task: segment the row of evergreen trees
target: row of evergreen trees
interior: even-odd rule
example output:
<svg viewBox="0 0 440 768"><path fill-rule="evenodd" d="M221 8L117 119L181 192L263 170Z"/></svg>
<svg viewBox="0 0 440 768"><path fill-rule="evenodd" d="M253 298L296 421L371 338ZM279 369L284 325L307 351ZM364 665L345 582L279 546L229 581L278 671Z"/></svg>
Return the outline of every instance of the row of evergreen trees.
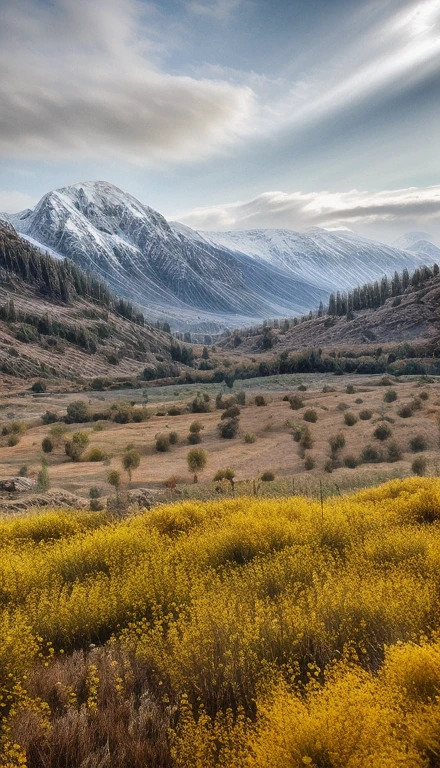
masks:
<svg viewBox="0 0 440 768"><path fill-rule="evenodd" d="M67 303L76 297L86 298L110 309L121 316L140 325L145 325L144 315L129 301L115 296L103 282L78 267L70 259L57 260L47 254L43 254L5 227L0 227L0 269L18 276L26 282L38 287L41 294Z"/></svg>
<svg viewBox="0 0 440 768"><path fill-rule="evenodd" d="M383 305L391 297L399 297L410 286L417 288L433 277L439 274L439 266L435 263L431 268L424 266L416 269L411 276L406 267L400 275L396 270L390 280L386 275L379 281L368 283L347 292L339 292L330 294L327 314L333 316L343 316L352 317L354 311L366 309L376 309ZM322 316L322 308L320 307Z"/></svg>

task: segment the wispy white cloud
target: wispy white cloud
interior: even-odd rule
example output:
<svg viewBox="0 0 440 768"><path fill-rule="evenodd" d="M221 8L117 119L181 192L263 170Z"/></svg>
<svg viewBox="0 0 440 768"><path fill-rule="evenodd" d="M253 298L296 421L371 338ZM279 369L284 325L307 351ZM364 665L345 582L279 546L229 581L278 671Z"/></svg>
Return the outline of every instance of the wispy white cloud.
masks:
<svg viewBox="0 0 440 768"><path fill-rule="evenodd" d="M297 230L315 226L319 226L331 228L355 225L370 225L378 222L423 223L435 219L440 221L440 185L423 188L416 187L372 193L355 190L344 192L331 192L325 191L306 193L299 192L289 193L277 191L264 193L253 199L222 205L200 208L174 218L196 229L213 230L237 230L257 228L285 228Z"/></svg>
<svg viewBox="0 0 440 768"><path fill-rule="evenodd" d="M148 8L137 0L62 0L45 5L27 0L17 0L3 8L0 31L0 153L10 156L39 156L49 153L56 158L76 152L94 157L107 153L144 160L167 159L183 161L200 159L227 146L247 130L253 107L253 95L250 88L221 80L170 74L157 65L158 44L150 34Z"/></svg>
<svg viewBox="0 0 440 768"><path fill-rule="evenodd" d="M230 18L231 16L243 2L243 0L189 0L186 4L186 8L191 13L212 18L217 20L224 21Z"/></svg>

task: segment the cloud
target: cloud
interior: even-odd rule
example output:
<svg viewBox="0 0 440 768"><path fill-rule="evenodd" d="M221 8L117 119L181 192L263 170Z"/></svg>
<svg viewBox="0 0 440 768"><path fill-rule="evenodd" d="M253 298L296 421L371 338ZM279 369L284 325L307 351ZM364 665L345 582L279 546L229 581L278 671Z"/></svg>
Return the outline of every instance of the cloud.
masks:
<svg viewBox="0 0 440 768"><path fill-rule="evenodd" d="M0 190L0 212L9 213L13 213L32 207L36 204L37 199L28 194L17 191Z"/></svg>
<svg viewBox="0 0 440 768"><path fill-rule="evenodd" d="M242 3L244 0L190 0L186 4L187 10L191 13L212 18L217 20L224 21L228 19Z"/></svg>
<svg viewBox="0 0 440 768"><path fill-rule="evenodd" d="M130 156L141 162L162 159L185 161L203 158L236 141L249 128L253 107L253 93L249 87L235 85L222 80L171 74L162 70L156 61L160 47L155 39L150 5L134 0L54 0L39 3L31 0L16 0L3 9L0 35L0 151L3 155L41 157L49 160L78 153L93 156L105 154Z"/></svg>
<svg viewBox="0 0 440 768"><path fill-rule="evenodd" d="M440 185L421 188L416 187L371 193L354 190L346 192L330 192L326 191L306 193L299 192L287 193L278 191L265 193L248 201L200 208L174 218L191 227L204 230L239 230L257 228L284 228L296 230L316 226L331 228L359 225L375 225L379 222L395 223L414 222L423 223L434 219L440 221Z"/></svg>

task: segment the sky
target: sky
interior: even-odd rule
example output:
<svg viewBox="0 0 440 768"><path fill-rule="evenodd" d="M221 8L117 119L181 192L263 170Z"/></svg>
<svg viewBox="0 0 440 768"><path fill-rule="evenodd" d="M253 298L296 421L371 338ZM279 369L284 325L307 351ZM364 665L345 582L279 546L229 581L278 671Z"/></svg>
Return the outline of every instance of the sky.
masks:
<svg viewBox="0 0 440 768"><path fill-rule="evenodd" d="M411 229L429 232L440 245L440 0L161 0L0 0L0 211L15 212L35 204L46 192L75 182L98 179L112 182L164 215L198 229L224 230L275 227L304 230L312 226L347 227L363 235L390 242Z"/></svg>

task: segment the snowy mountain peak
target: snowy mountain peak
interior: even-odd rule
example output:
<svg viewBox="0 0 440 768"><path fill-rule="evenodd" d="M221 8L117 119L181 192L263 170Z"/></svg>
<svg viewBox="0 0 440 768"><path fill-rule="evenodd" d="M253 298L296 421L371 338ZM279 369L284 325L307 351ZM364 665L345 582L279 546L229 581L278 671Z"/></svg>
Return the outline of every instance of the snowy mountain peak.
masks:
<svg viewBox="0 0 440 768"><path fill-rule="evenodd" d="M7 217L21 235L54 255L68 257L106 280L114 291L137 302L151 318L168 317L175 327L185 328L192 324L220 323L232 327L249 324L265 318L303 313L315 307L334 290L343 290L407 267L411 269L420 262L418 254L377 243L349 232L330 231L316 227L304 233L281 229L254 230L243 232L198 232L178 223L169 224L162 215L117 187L105 181L88 181L70 185L46 194L34 208Z"/></svg>

